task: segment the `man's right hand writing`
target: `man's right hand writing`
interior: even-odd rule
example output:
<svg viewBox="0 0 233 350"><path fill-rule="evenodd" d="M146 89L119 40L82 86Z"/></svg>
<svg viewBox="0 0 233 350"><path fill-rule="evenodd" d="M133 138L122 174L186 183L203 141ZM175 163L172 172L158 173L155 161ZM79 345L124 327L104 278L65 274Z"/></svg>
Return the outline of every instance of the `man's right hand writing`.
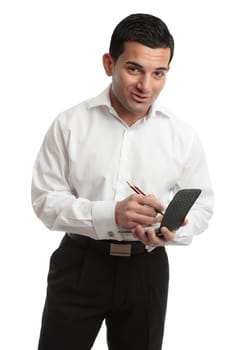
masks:
<svg viewBox="0 0 233 350"><path fill-rule="evenodd" d="M116 223L119 227L131 229L136 227L137 225L148 226L154 224L158 221L156 217L158 212L163 210L162 204L158 201L154 195L148 195L144 196L139 194L132 194L124 200L117 202L115 209L115 217Z"/></svg>

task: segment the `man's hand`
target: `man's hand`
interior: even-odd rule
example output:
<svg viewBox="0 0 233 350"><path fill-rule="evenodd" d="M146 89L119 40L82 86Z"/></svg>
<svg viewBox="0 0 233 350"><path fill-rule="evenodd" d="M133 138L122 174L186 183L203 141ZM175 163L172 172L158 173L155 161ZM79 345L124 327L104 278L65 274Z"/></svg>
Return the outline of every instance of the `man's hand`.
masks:
<svg viewBox="0 0 233 350"><path fill-rule="evenodd" d="M145 196L137 194L134 194L121 201L117 202L115 210L115 215L116 223L119 227L131 229L135 228L138 225L144 226L148 226L154 224L158 222L156 217L157 215L157 211L162 211L164 206L158 201L154 195L147 195Z"/></svg>
<svg viewBox="0 0 233 350"><path fill-rule="evenodd" d="M154 229L155 228L149 228L145 229L142 225L137 225L136 227L132 229L132 233L135 238L139 240L144 244L153 247L157 247L164 246L167 242L172 240L175 236L175 232L168 230L168 228L164 227L161 228L161 232L163 236L164 237L160 238L155 234ZM182 225L183 226L187 225L189 220L185 219Z"/></svg>
<svg viewBox="0 0 233 350"><path fill-rule="evenodd" d="M135 238L139 240L144 244L153 247L165 246L166 242L170 241L175 237L175 233L170 231L165 227L161 227L161 233L163 234L163 238L159 238L155 233L153 228L148 228L147 227L146 232L144 227L140 225L137 225L136 228L132 229L132 233Z"/></svg>

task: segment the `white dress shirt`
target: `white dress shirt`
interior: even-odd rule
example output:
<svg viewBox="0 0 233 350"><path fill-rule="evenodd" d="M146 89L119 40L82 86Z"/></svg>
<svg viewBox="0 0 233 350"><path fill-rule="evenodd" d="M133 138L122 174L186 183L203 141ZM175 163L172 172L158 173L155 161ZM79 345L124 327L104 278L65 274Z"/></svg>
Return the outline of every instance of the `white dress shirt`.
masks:
<svg viewBox="0 0 233 350"><path fill-rule="evenodd" d="M201 233L206 229L213 210L213 195L206 161L202 146L199 139L193 129L182 121L175 117L157 102L152 106L148 115L129 127L125 122L120 119L111 105L108 88L98 96L82 103L60 114L50 127L40 150L34 167L32 185L32 203L36 214L49 229L53 230L70 232L88 236L95 239L135 240L131 233L125 234L120 233L115 221L115 208L116 202L125 198L133 193L126 181L131 181L141 188L147 193L154 194L161 202L166 207L172 194L183 188L199 188L203 191L188 215L189 224L177 230L175 239L169 244L189 244L192 240L193 235Z"/></svg>

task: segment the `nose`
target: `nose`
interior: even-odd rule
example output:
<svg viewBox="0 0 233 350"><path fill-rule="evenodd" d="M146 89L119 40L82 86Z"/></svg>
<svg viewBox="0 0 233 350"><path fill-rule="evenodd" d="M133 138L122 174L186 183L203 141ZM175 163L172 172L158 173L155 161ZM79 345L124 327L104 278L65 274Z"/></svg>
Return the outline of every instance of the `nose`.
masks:
<svg viewBox="0 0 233 350"><path fill-rule="evenodd" d="M143 74L140 78L137 83L137 87L140 91L145 93L151 91L152 87L152 79L151 75L147 74Z"/></svg>

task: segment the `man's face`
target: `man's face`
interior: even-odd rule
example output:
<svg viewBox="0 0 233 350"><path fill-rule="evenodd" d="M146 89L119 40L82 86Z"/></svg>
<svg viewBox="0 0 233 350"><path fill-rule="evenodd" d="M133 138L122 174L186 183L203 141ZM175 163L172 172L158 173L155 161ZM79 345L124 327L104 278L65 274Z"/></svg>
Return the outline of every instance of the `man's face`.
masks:
<svg viewBox="0 0 233 350"><path fill-rule="evenodd" d="M166 74L169 69L170 48L163 48L153 49L136 42L125 42L124 51L119 57L115 63L110 54L105 54L103 57L103 62L107 75L112 76L111 97L112 106L114 107L120 117L130 125L137 120L144 117L147 113L152 103L156 100L164 86L166 79Z"/></svg>

